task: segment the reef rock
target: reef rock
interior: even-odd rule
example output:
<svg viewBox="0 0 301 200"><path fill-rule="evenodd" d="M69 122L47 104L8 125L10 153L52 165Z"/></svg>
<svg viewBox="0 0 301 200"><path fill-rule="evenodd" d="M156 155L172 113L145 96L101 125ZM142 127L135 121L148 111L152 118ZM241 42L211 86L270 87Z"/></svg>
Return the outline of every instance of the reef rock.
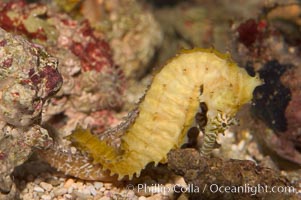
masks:
<svg viewBox="0 0 301 200"><path fill-rule="evenodd" d="M46 101L59 90L62 84L62 78L57 68L58 64L57 59L49 55L44 49L37 45L31 43L19 36L13 36L0 28L0 119L0 191L5 193L9 192L12 185L10 175L15 166L22 164L30 155L33 147L42 149L48 147L52 144L52 140L49 136L47 131L39 125L41 121L41 114Z"/></svg>

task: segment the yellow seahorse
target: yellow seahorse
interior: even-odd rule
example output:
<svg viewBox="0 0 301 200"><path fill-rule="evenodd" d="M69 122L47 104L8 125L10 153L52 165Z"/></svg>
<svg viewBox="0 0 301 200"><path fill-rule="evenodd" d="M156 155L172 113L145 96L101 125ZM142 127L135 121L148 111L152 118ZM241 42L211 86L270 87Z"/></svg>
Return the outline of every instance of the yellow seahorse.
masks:
<svg viewBox="0 0 301 200"><path fill-rule="evenodd" d="M200 153L205 155L209 154L213 146L217 133L223 133L226 128L232 124L232 119L240 107L251 100L254 88L261 83L258 77L250 77L244 69L237 66L232 60L228 54L222 54L212 49L194 49L183 51L164 66L154 77L151 85L132 116L129 120L113 130L116 132L122 132L121 143L118 148L111 146L108 140L101 140L86 130L77 130L71 135L71 139L83 150L87 152L93 159L93 163L98 163L102 166L102 170L109 170L111 175L117 174L120 179L127 175L131 180L134 174L138 177L147 164L153 162L156 164L165 160L167 154L171 149L179 147L183 142L185 134L194 122L195 116L199 109L201 104L206 106L206 114L207 120L204 128L205 136L204 143Z"/></svg>

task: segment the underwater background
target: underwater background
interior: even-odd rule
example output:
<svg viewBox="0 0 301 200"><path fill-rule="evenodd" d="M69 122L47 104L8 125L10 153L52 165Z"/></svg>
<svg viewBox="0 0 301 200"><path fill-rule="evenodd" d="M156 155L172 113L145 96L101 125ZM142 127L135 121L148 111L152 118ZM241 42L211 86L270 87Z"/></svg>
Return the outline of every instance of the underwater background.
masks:
<svg viewBox="0 0 301 200"><path fill-rule="evenodd" d="M301 39L301 1L294 0L113 0L0 0L0 199L50 200L75 199L132 199L136 200L175 199L301 199L301 61L300 57ZM132 172L127 171L131 167L139 170ZM194 82L201 84L194 88Z"/></svg>

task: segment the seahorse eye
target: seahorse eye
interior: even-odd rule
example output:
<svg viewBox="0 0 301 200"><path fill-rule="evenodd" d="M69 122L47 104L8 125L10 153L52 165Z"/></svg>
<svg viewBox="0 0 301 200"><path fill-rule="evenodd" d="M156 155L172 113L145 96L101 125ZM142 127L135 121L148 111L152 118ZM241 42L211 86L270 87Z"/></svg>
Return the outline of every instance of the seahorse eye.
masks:
<svg viewBox="0 0 301 200"><path fill-rule="evenodd" d="M224 122L221 124L223 128L226 128L227 126L228 125Z"/></svg>

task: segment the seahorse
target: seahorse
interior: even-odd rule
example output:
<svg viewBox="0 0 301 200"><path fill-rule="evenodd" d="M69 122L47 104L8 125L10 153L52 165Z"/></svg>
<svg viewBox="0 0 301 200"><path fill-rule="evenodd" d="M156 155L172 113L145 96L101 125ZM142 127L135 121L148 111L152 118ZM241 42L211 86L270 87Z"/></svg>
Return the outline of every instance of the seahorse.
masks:
<svg viewBox="0 0 301 200"><path fill-rule="evenodd" d="M167 154L172 148L177 148L183 143L185 135L193 124L198 124L205 133L204 142L200 151L205 156L209 154L212 149L215 142L215 138L218 133L223 133L234 121L234 117L239 108L251 100L253 91L255 87L262 83L257 76L253 77L249 76L243 68L238 67L236 63L232 60L229 54L223 54L213 49L202 49L199 48L191 50L184 50L168 62L153 78L152 83L145 94L137 108L129 118L130 119L107 133L121 134L119 147L110 146L110 140L106 139L100 139L88 130L78 129L70 136L71 140L82 150L88 153L93 160L94 166L99 163L103 171L109 170L111 175L118 175L119 180L127 176L130 180L135 175L138 177L147 164L152 162L156 165L160 162L166 161Z"/></svg>

